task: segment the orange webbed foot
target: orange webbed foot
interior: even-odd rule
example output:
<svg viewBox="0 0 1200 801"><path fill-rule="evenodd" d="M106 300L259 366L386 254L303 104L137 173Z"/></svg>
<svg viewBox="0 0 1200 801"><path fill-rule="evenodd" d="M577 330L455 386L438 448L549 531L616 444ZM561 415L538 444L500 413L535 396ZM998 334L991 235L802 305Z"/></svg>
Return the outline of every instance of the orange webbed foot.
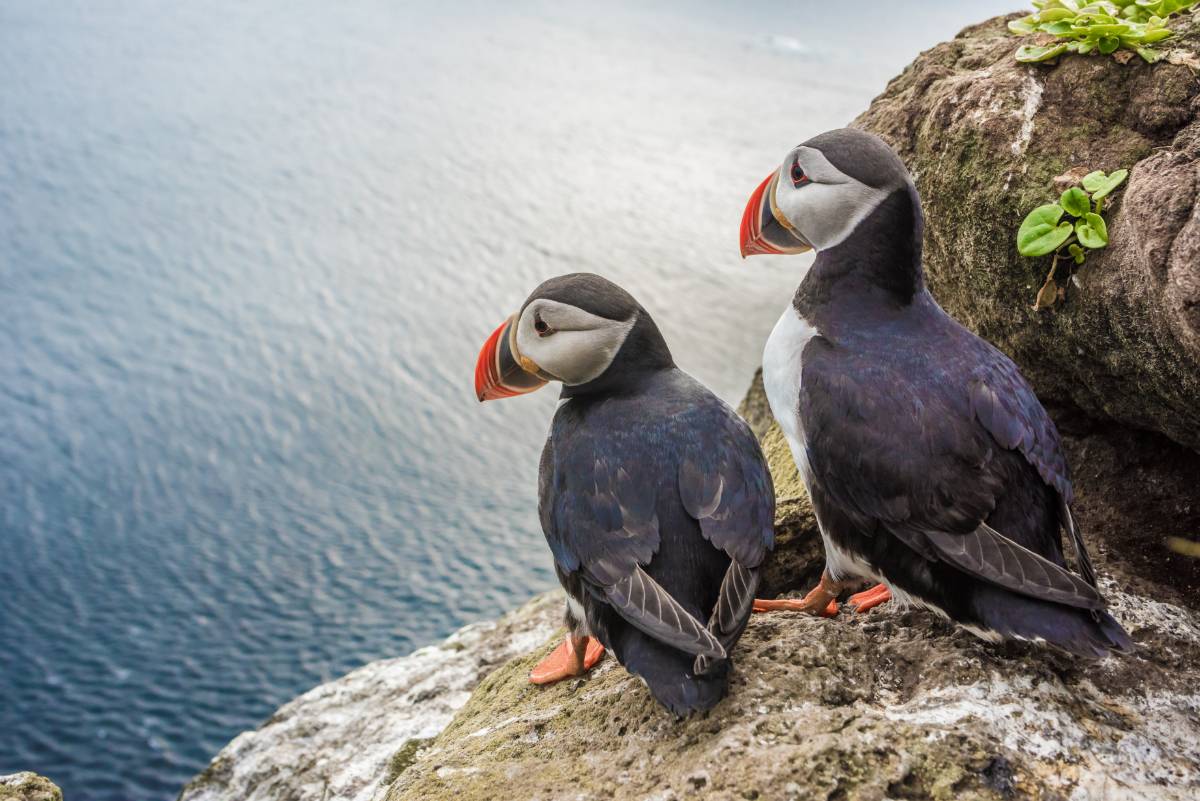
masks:
<svg viewBox="0 0 1200 801"><path fill-rule="evenodd" d="M758 613L777 611L796 611L809 612L824 617L833 617L838 614L839 606L836 600L829 600L824 608L818 609L807 603L809 596L804 599L778 599L774 600L760 599L754 599L752 611Z"/></svg>
<svg viewBox="0 0 1200 801"><path fill-rule="evenodd" d="M825 570L818 585L801 600L788 599L770 600L754 599L753 611L758 612L781 611L799 611L826 617L836 616L838 612L837 596L841 590L841 583L833 580Z"/></svg>
<svg viewBox="0 0 1200 801"><path fill-rule="evenodd" d="M605 649L598 639L591 637L572 638L569 634L561 644L534 667L530 674L529 679L532 684L539 685L551 684L564 679L581 676L596 665L604 655Z"/></svg>
<svg viewBox="0 0 1200 801"><path fill-rule="evenodd" d="M864 613L873 608L891 600L892 596L888 587L881 583L867 590L855 594L849 597L846 602L853 613Z"/></svg>

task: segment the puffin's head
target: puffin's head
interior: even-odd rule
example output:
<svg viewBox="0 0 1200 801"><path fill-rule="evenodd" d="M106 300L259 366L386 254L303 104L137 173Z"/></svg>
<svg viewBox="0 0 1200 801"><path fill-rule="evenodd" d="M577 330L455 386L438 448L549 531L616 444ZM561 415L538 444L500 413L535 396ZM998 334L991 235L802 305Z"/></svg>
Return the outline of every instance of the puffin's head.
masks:
<svg viewBox="0 0 1200 801"><path fill-rule="evenodd" d="M562 382L567 389L597 386L623 351L637 350L619 359L626 370L672 362L655 325L634 298L617 285L595 274L577 273L552 278L535 289L518 312L499 326L486 341L479 355L475 372L475 389L480 402L532 392L550 381ZM639 341L639 348L625 348L627 342Z"/></svg>
<svg viewBox="0 0 1200 801"><path fill-rule="evenodd" d="M850 238L856 227L892 194L912 187L911 178L898 156L878 137L861 130L846 128L823 133L794 148L786 157L780 167L763 181L750 197L741 222L740 246L742 257L758 254L790 254L829 249Z"/></svg>

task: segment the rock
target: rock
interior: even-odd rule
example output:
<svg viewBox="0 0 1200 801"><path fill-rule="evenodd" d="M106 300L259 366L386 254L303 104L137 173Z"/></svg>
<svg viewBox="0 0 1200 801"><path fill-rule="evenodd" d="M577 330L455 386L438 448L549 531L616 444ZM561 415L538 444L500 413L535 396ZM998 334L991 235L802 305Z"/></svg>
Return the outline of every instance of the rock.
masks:
<svg viewBox="0 0 1200 801"><path fill-rule="evenodd" d="M64 801L60 788L48 779L32 772L21 772L13 774L0 776L0 801Z"/></svg>
<svg viewBox="0 0 1200 801"><path fill-rule="evenodd" d="M1166 42L1173 56L1151 66L1136 58L1124 66L1110 58L1065 56L1055 65L1022 65L1013 60L1013 50L1025 40L1007 34L1003 17L966 29L958 37L924 52L898 76L853 124L879 134L899 152L916 178L926 213L925 260L929 288L948 312L1014 357L1044 399L1077 406L1092 417L1158 432L1194 451L1200 450L1200 211L1196 204L1200 178L1200 84L1187 56L1200 52L1200 19L1186 13L1173 23L1178 35ZM1038 313L1029 308L1049 266L1048 259L1023 259L1015 249L1015 232L1027 212L1060 194L1055 178L1071 171L1132 169L1126 190L1107 212L1110 247L1089 256L1065 305Z"/></svg>
<svg viewBox="0 0 1200 801"><path fill-rule="evenodd" d="M257 730L240 734L216 756L207 769L190 782L181 793L179 801L246 801L288 799L368 801L406 770L422 744L442 730L484 676L515 655L524 655L545 641L560 625L563 598L547 593L497 621L466 626L440 644L419 650L406 657L375 662L316 688L285 705Z"/></svg>
<svg viewBox="0 0 1200 801"><path fill-rule="evenodd" d="M711 712L678 722L653 702L644 686L609 658L586 679L534 688L525 680L530 667L557 643L556 637L490 675L445 730L427 746L389 788L386 800L709 798L818 799L1193 799L1200 790L1200 619L1192 612L1123 593L1110 582L1105 586L1118 616L1139 644L1139 656L1087 663L1029 644L989 645L925 612L883 607L864 616L845 615L829 620L788 613L754 616L737 650L730 695Z"/></svg>

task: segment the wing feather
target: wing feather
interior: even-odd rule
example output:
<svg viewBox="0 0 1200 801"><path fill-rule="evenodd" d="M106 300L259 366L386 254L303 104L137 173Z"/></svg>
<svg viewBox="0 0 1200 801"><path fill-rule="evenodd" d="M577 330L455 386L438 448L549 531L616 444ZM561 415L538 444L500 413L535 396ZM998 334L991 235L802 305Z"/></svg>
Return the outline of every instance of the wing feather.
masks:
<svg viewBox="0 0 1200 801"><path fill-rule="evenodd" d="M1105 604L1095 587L1083 579L1002 535L983 522L975 531L967 535L941 531L920 530L902 526L889 527L892 533L918 551L954 566L976 577L1021 594L1085 609L1102 609Z"/></svg>
<svg viewBox="0 0 1200 801"><path fill-rule="evenodd" d="M604 596L615 611L630 624L665 644L694 655L718 659L726 657L725 649L712 633L682 606L663 588L639 566L627 577L603 589Z"/></svg>
<svg viewBox="0 0 1200 801"><path fill-rule="evenodd" d="M744 628L751 612L760 577L758 569L747 568L736 560L732 560L723 578L717 601L708 623L708 628L728 652ZM694 663L694 672L698 675L706 674L714 661L705 655L698 655Z"/></svg>
<svg viewBox="0 0 1200 801"><path fill-rule="evenodd" d="M680 498L687 513L697 520L706 539L746 567L757 567L774 544L774 491L770 473L757 441L749 427L726 405L715 400L697 415L679 464L678 483Z"/></svg>

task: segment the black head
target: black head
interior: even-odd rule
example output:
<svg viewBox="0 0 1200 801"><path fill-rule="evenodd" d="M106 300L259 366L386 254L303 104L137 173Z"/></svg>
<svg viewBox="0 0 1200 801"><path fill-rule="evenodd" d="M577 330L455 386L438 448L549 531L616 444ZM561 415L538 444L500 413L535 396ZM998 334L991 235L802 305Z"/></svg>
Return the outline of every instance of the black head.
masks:
<svg viewBox="0 0 1200 801"><path fill-rule="evenodd" d="M846 128L823 133L794 148L752 196L742 221L742 256L763 253L798 253L811 248L818 251L818 265L824 260L820 254L837 251L873 275L874 282L909 297L922 284L920 252L923 225L919 200L911 177L897 154L878 137L861 130Z"/></svg>
<svg viewBox="0 0 1200 801"><path fill-rule="evenodd" d="M655 324L640 304L621 287L595 274L575 273L549 279L534 290L518 312L499 328L484 347L476 371L476 388L481 400L528 392L548 381L559 381L564 385L563 394L569 396L615 390L634 380L645 371L673 367L671 355Z"/></svg>

